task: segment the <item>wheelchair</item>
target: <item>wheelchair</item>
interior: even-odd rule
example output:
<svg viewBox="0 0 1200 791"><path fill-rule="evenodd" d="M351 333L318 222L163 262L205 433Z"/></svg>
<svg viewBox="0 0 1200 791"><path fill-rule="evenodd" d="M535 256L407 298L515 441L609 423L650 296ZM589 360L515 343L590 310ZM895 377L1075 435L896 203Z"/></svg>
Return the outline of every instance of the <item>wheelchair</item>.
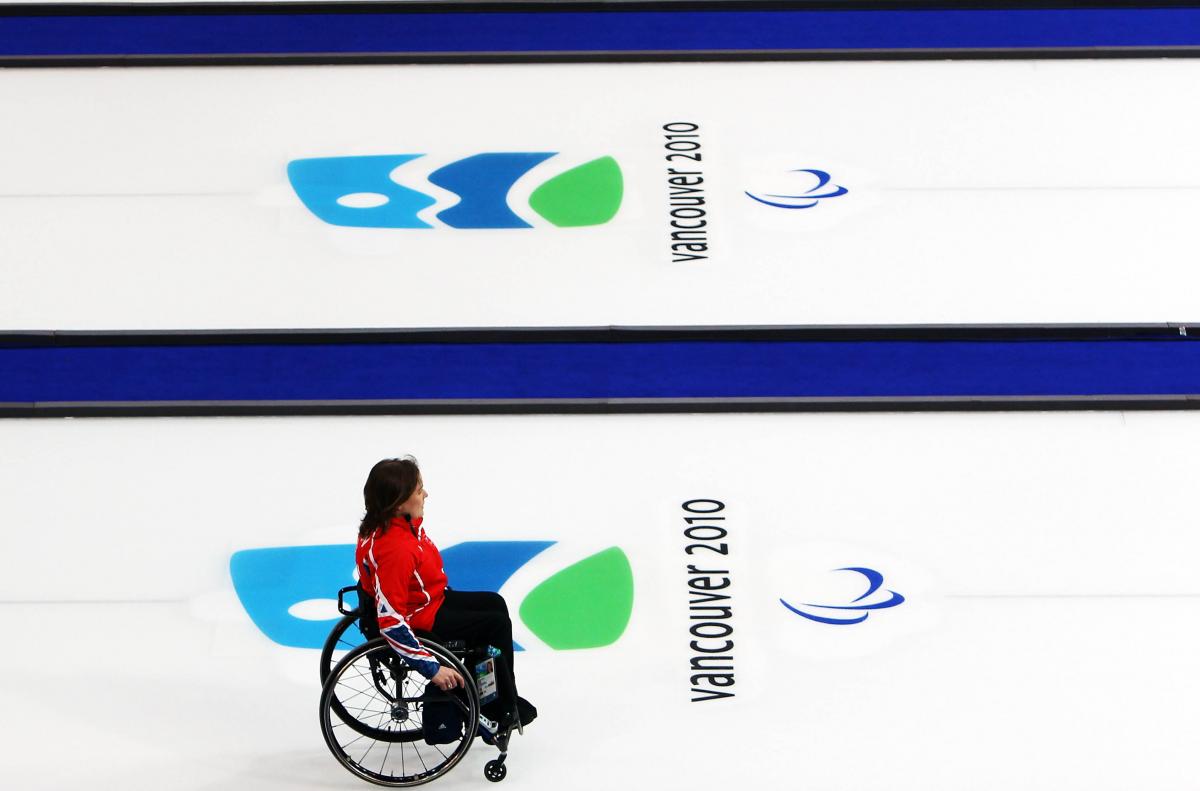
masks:
<svg viewBox="0 0 1200 791"><path fill-rule="evenodd" d="M508 746L513 730L523 732L519 723L493 732L481 717L481 684L485 703L496 695L495 676L480 675L490 660L493 670L504 659L491 653L486 646L467 646L462 640L442 641L430 633L416 631L419 640L441 665L456 670L466 682L463 688L442 692L400 658L379 634L372 608L348 607L344 596L351 591L360 593L359 601L369 601L355 585L338 591L338 607L343 616L332 630L322 650L320 670L322 681L319 714L323 737L332 754L349 771L367 781L388 787L406 787L427 783L449 772L462 760L478 735L499 749L499 756L486 763L483 776L494 783L506 778ZM435 708L439 711L456 710L461 729L433 743L427 742L426 711L433 721ZM357 631L367 640L358 644Z"/></svg>

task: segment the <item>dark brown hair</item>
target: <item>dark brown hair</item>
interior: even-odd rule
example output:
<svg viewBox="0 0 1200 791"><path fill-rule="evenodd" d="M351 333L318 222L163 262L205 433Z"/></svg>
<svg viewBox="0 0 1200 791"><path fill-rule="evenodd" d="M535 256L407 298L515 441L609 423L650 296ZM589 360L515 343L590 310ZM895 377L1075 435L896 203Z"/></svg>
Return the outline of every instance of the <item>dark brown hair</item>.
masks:
<svg viewBox="0 0 1200 791"><path fill-rule="evenodd" d="M421 475L415 458L409 456L397 459L384 459L375 464L369 474L363 490L366 513L361 521L358 534L360 538L365 538L379 529L386 530L398 507L410 498L417 487Z"/></svg>

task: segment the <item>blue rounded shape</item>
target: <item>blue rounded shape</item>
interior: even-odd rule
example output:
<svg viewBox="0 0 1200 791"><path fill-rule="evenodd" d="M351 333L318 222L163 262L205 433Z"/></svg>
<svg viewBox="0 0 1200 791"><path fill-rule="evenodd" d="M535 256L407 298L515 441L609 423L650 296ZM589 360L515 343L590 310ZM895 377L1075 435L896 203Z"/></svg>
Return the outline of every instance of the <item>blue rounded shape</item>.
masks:
<svg viewBox="0 0 1200 791"><path fill-rule="evenodd" d="M287 171L289 180L298 197L312 213L325 222L336 226L379 228L428 228L432 227L418 218L416 213L436 203L432 197L398 184L389 177L394 169L423 155L419 154L317 158L294 160L288 164ZM362 193L375 193L387 199L380 205L365 207L346 205L339 201L347 196Z"/></svg>
<svg viewBox="0 0 1200 791"><path fill-rule="evenodd" d="M529 228L529 224L519 218L508 206L507 195L514 183L531 168L554 155L553 153L485 153L466 158L447 165L429 175L430 183L459 195L461 202L439 213L437 218L453 228L472 229Z"/></svg>

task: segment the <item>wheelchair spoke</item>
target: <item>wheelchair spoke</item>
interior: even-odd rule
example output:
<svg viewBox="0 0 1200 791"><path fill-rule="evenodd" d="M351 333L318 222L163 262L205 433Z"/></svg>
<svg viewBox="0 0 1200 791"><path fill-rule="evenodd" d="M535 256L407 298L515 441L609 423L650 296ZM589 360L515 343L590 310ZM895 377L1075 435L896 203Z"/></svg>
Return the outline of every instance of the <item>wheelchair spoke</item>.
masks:
<svg viewBox="0 0 1200 791"><path fill-rule="evenodd" d="M414 744L414 752L416 752L418 758L421 762L422 766L427 773L428 767L423 757L420 753L420 748Z"/></svg>
<svg viewBox="0 0 1200 791"><path fill-rule="evenodd" d="M343 749L346 749L353 745L357 742L366 737L360 734L360 735L343 745L341 745ZM339 725L334 727L340 727Z"/></svg>
<svg viewBox="0 0 1200 791"><path fill-rule="evenodd" d="M382 719L390 715L390 711L375 709L369 709L356 712L366 716L373 716Z"/></svg>
<svg viewBox="0 0 1200 791"><path fill-rule="evenodd" d="M353 691L353 694L343 695L339 695L339 698L347 707L354 706L364 709L371 706L383 707L388 705L386 701L382 701L379 695L366 691Z"/></svg>
<svg viewBox="0 0 1200 791"><path fill-rule="evenodd" d="M369 747L367 748L359 762L361 763L366 760L367 756L378 742L377 740L372 740Z"/></svg>
<svg viewBox="0 0 1200 791"><path fill-rule="evenodd" d="M387 786L405 786L423 783L440 776L458 764L473 742L478 726L478 706L473 689L455 696L456 708L464 713L463 730L456 741L438 745L425 742L424 722L425 706L433 692L426 679L402 663L382 641L352 647L332 670L335 675L323 689L321 709L323 735L332 752L345 767L360 777ZM458 658L435 644L435 653L440 663L463 672Z"/></svg>
<svg viewBox="0 0 1200 791"><path fill-rule="evenodd" d="M369 706L377 699L378 695L372 695L370 700L366 700L368 701L355 713L361 714L367 711L367 706Z"/></svg>
<svg viewBox="0 0 1200 791"><path fill-rule="evenodd" d="M368 674L364 672L356 666L351 666L356 676L370 686L374 686L374 679Z"/></svg>
<svg viewBox="0 0 1200 791"><path fill-rule="evenodd" d="M339 695L339 699L348 700L352 700L359 697L378 698L377 691L372 688L359 688L346 684L339 684L338 689L343 693Z"/></svg>

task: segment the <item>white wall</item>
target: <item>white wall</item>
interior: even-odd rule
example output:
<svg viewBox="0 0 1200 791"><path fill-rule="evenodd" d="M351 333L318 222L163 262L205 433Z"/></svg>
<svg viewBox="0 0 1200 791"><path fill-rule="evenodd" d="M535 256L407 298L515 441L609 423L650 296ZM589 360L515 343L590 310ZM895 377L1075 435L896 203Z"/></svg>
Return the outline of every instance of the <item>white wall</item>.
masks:
<svg viewBox="0 0 1200 791"><path fill-rule="evenodd" d="M1197 642L1192 627L1200 613L1191 453L1200 437L1200 416L1189 413L951 414L40 420L0 422L0 502L4 502L0 626L14 638L1 660L7 785L23 788L345 788L357 784L325 751L316 723L316 651L277 646L255 629L232 591L227 562L241 548L350 542L366 470L380 457L417 453L430 491L426 526L443 548L467 540L553 540L560 543L513 578L503 591L512 604L571 558L615 544L629 557L636 589L631 621L621 639L607 648L554 652L517 624L519 677L542 716L514 746L508 782L527 788L610 788L630 779L669 790L752 782L767 788L872 789L1190 789L1194 783ZM681 502L712 497L726 502L736 646L734 699L690 703L686 540ZM852 627L828 626L793 616L778 600L831 602L850 593L843 566L873 567L907 601ZM488 750L481 746L441 785L476 788Z"/></svg>

